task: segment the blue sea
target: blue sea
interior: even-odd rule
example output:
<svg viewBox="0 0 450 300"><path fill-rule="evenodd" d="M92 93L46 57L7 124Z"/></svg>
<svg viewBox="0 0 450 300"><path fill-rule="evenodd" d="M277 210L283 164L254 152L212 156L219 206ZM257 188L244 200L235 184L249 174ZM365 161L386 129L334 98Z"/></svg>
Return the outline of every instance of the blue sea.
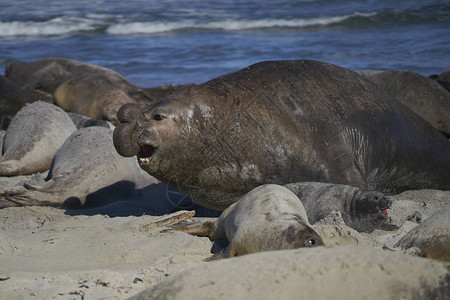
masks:
<svg viewBox="0 0 450 300"><path fill-rule="evenodd" d="M450 70L450 1L419 1L375 0L359 1L313 0L292 1L280 0L188 0L152 1L136 0L119 1L87 0L0 0L0 73L4 75L4 67L10 60L32 61L52 57L64 57L103 66L117 71L137 86L146 87L192 83L199 83L263 60L298 59L313 59L329 62L352 69L371 69L376 70L399 69L409 70L428 75Z"/></svg>

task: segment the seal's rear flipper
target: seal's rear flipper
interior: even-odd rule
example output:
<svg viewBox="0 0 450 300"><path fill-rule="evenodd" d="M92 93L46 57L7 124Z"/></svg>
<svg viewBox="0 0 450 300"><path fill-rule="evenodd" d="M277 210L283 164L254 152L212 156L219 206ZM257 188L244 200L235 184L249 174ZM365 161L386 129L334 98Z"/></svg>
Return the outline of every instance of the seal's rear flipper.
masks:
<svg viewBox="0 0 450 300"><path fill-rule="evenodd" d="M173 230L183 231L189 234L199 236L205 236L210 237L210 236L214 231L214 222L208 221L202 222L188 223L185 221L183 221L176 224L170 226L170 229Z"/></svg>
<svg viewBox="0 0 450 300"><path fill-rule="evenodd" d="M16 187L5 189L0 191L0 209L9 207L13 207L24 206L23 202L20 199L20 195L26 192L26 188L22 187Z"/></svg>
<svg viewBox="0 0 450 300"><path fill-rule="evenodd" d="M11 207L12 207L24 206L20 204L15 201L11 201L8 196L4 195L0 195L0 209Z"/></svg>
<svg viewBox="0 0 450 300"><path fill-rule="evenodd" d="M37 190L30 190L24 186L0 191L0 208L12 207L17 206L44 206L61 207L63 203L54 198L52 193L47 193Z"/></svg>
<svg viewBox="0 0 450 300"><path fill-rule="evenodd" d="M4 191L2 191L0 195L0 209L10 207L30 206L41 205L39 206L50 205L47 203L43 203L39 201L34 200L26 196L22 196L22 193L14 191L13 190L11 194L4 193Z"/></svg>

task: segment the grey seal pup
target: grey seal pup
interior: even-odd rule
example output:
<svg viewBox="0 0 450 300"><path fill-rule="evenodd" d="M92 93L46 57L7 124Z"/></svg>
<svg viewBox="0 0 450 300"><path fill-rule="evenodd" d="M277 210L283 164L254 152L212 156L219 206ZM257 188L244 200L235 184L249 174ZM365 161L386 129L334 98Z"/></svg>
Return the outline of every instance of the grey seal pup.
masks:
<svg viewBox="0 0 450 300"><path fill-rule="evenodd" d="M244 196L241 200L231 205L213 222L208 221L203 223L180 228L187 233L200 236L207 236L213 240L226 240L229 244L224 250L223 257L231 257L258 252L306 247L320 246L324 244L321 238L310 226L306 212L298 197L285 187L270 184L257 187Z"/></svg>
<svg viewBox="0 0 450 300"><path fill-rule="evenodd" d="M447 204L406 234L396 243L395 247L402 250L406 250L406 252L416 255L450 262L450 204Z"/></svg>
<svg viewBox="0 0 450 300"><path fill-rule="evenodd" d="M76 127L70 118L61 108L49 103L38 101L30 104L22 108L14 117L9 125L4 137L3 148L0 164L0 176L6 176L25 175L47 171L56 152L70 135L78 129Z"/></svg>
<svg viewBox="0 0 450 300"><path fill-rule="evenodd" d="M104 127L92 126L75 131L63 144L54 156L49 173L43 184L39 186L26 184L22 187L7 189L0 192L1 199L0 208L13 206L42 205L57 207L78 208L85 205L87 201L98 202L113 198L124 199L136 189L154 183L158 181L140 169L135 159L122 157L116 152L112 143L112 130Z"/></svg>
<svg viewBox="0 0 450 300"><path fill-rule="evenodd" d="M407 299L447 300L449 294L450 264L432 260L360 246L339 246L329 247L305 248L281 251L265 252L202 264L172 275L133 297L129 300L171 299L175 300L190 299L205 300L213 298L222 300L235 299L282 299L286 300L307 299L312 296L316 299L327 299L342 300L357 299L380 300Z"/></svg>

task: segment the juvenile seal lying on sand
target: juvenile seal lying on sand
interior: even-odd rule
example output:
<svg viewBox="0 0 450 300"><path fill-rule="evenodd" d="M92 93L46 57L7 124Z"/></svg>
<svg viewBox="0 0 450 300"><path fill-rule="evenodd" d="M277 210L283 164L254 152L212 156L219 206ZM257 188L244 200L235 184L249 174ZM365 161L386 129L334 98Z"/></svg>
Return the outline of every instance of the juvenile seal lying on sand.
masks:
<svg viewBox="0 0 450 300"><path fill-rule="evenodd" d="M116 88L120 89L126 93L129 97L137 101L145 100L146 101L153 101L144 90L132 84L120 74L110 69L100 66L81 62L64 58L48 58L46 59L26 63L18 61L13 61L7 64L5 68L5 76L26 89L33 92L37 90L50 94L54 93L58 86L71 79L79 77L90 76L102 76L115 83Z"/></svg>
<svg viewBox="0 0 450 300"><path fill-rule="evenodd" d="M117 116L117 112L122 105L128 103L137 103L129 97L126 92L106 77L102 76L85 76L69 80L60 85L54 92L55 102L57 105L66 111L76 113L95 119L111 121L114 125L118 123Z"/></svg>
<svg viewBox="0 0 450 300"><path fill-rule="evenodd" d="M346 224L360 232L371 232L376 229L392 230L398 227L388 223L387 210L391 205L391 201L380 192L374 191L365 191L353 186L318 182L303 182L284 185L298 197L302 203L305 209L310 223L314 224L324 218L335 212L339 212Z"/></svg>
<svg viewBox="0 0 450 300"><path fill-rule="evenodd" d="M316 181L352 185L364 190L378 190L387 192L421 188L450 189L450 143L444 136L421 118L362 76L341 67L321 62L305 60L262 62L194 87L179 90L169 97L142 109L138 105L126 104L118 112L119 124L114 131L114 143L117 150L123 156L137 155L141 168L165 183L175 186L199 204L212 209L223 210L256 186L272 183L281 185L296 182Z"/></svg>
<svg viewBox="0 0 450 300"><path fill-rule="evenodd" d="M214 240L227 240L229 244L223 254L224 258L265 251L317 246L324 245L322 239L310 226L306 212L302 204L296 196L286 188L277 185L269 184L255 188L247 194L239 201L228 207L215 222L206 222L189 226L181 229L190 234L201 236L207 236Z"/></svg>
<svg viewBox="0 0 450 300"><path fill-rule="evenodd" d="M450 262L450 204L448 204L441 208L435 213L413 229L404 236L402 238L395 246L410 253L426 257Z"/></svg>
<svg viewBox="0 0 450 300"><path fill-rule="evenodd" d="M56 153L46 182L41 187L26 185L24 187L1 191L0 195L3 201L0 201L0 208L12 206L37 205L45 205L57 207L77 207L85 204L87 198L93 198L93 202L99 198L111 198L116 197L123 198L134 190L138 184L145 185L158 182L146 173L140 170L136 160L118 155L112 144L112 129L94 126L81 129L73 133Z"/></svg>
<svg viewBox="0 0 450 300"><path fill-rule="evenodd" d="M50 166L52 159L56 152L63 144L66 139L77 129L71 119L61 108L49 103L38 101L23 107L16 115L11 122L5 134L3 149L0 165L0 176L10 176L31 174L48 170Z"/></svg>

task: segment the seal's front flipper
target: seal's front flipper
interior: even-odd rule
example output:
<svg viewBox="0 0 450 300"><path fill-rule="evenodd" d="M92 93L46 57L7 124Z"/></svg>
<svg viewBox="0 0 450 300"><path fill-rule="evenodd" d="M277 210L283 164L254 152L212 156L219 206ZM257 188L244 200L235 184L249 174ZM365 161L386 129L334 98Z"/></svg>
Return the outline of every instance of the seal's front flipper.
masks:
<svg viewBox="0 0 450 300"><path fill-rule="evenodd" d="M224 256L223 252L219 253L216 253L209 257L203 260L203 261L207 262L216 261L224 258Z"/></svg>
<svg viewBox="0 0 450 300"><path fill-rule="evenodd" d="M384 196L382 193L375 191L358 191L347 205L343 216L346 223L358 231L363 232L371 232L376 229L387 230L394 230L399 228L395 225L390 223L390 219L388 216L387 209L392 205L392 201Z"/></svg>
<svg viewBox="0 0 450 300"><path fill-rule="evenodd" d="M8 160L1 162L0 163L0 176L15 176L20 175L21 168L20 167L20 162L17 160L16 160L10 159L12 160Z"/></svg>

